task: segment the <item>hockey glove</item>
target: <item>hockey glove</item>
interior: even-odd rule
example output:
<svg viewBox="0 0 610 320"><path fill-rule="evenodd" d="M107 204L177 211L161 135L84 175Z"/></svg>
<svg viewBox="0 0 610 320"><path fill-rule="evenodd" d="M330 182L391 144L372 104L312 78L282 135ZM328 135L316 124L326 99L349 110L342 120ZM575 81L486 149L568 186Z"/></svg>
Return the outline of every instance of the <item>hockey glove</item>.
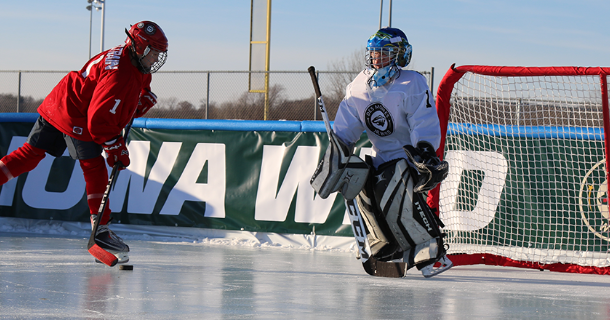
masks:
<svg viewBox="0 0 610 320"><path fill-rule="evenodd" d="M142 117L157 103L157 99L156 95L152 92L146 89L142 89L142 91L140 95L139 100L138 106L135 113L135 117L138 118Z"/></svg>
<svg viewBox="0 0 610 320"><path fill-rule="evenodd" d="M369 169L368 165L360 158L353 154L353 145L348 145L344 143L332 131L329 133L330 139L329 145L323 159L320 162L310 181L310 184L322 199L326 199L331 193L339 191L345 199L350 200L356 197L363 187L366 181L368 175Z"/></svg>
<svg viewBox="0 0 610 320"><path fill-rule="evenodd" d="M435 188L441 181L445 179L448 173L449 167L447 161L442 161L438 158L432 145L424 140L417 143L417 148L410 145L405 145L403 148L407 155L407 157L412 168L417 172L416 179L416 184L413 189L414 192L426 192Z"/></svg>
<svg viewBox="0 0 610 320"><path fill-rule="evenodd" d="M107 162L110 167L114 167L115 164L119 164L119 170L125 169L130 163L129 153L125 143L123 137L120 136L103 144L103 148L107 155Z"/></svg>

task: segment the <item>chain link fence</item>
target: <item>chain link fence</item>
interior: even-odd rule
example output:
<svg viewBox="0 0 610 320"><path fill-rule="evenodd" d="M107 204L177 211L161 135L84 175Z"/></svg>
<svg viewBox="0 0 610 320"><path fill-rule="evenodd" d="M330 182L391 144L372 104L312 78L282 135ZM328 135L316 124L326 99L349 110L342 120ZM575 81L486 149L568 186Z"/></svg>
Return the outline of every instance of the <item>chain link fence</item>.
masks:
<svg viewBox="0 0 610 320"><path fill-rule="evenodd" d="M151 88L158 98L158 104L145 115L152 118L201 119L283 120L321 120L321 116L316 106L315 95L310 75L307 71L280 71L260 72L238 71L161 71L154 74ZM68 71L0 71L0 113L23 112L34 112L46 96ZM338 107L345 93L345 87L360 72L317 71L319 82L330 119L334 119ZM427 79L432 92L434 92L434 67L429 71L420 71ZM267 76L267 90L251 90L253 86Z"/></svg>

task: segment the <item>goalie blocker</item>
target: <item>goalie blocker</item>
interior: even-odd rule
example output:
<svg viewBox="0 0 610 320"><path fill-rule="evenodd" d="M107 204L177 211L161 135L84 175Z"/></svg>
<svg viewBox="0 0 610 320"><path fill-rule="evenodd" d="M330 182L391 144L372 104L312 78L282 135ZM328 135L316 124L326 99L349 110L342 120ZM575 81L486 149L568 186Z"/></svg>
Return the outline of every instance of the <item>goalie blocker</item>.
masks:
<svg viewBox="0 0 610 320"><path fill-rule="evenodd" d="M320 162L310 181L311 185L321 198L326 199L331 193L339 191L345 199L350 200L355 198L365 184L369 170L369 166L358 156L353 155L354 146L349 146L344 143L331 130L329 133L330 142L323 158Z"/></svg>
<svg viewBox="0 0 610 320"><path fill-rule="evenodd" d="M366 162L353 154L353 147L346 145L331 132L330 143L325 154L311 180L311 185L321 198L326 198L331 192L341 192L346 200L350 200L355 198L366 226L367 238L373 257L380 261L390 261L401 259L406 263L406 270L415 267L426 277L431 277L452 267L452 263L446 256L446 251L441 231L442 223L429 207L421 193L432 189L446 177L448 170L447 162L441 161L435 155L432 146L426 142L419 142L417 148L410 146L404 146L407 158L397 159L383 164L376 170L371 170L372 164L371 158L367 156ZM440 267L434 268L435 262L440 262Z"/></svg>

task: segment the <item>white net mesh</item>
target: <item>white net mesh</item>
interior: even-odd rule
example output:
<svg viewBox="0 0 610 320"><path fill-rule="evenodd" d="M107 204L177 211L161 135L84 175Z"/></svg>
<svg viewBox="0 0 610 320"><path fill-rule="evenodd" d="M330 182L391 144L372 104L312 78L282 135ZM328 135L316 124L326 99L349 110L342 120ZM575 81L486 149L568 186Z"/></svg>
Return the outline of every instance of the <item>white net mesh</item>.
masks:
<svg viewBox="0 0 610 320"><path fill-rule="evenodd" d="M610 266L606 170L604 147L600 76L501 77L480 75L468 72L456 83L452 92L449 123L445 148L445 158L450 164L450 174L441 186L439 201L440 216L446 226L444 230L448 235L446 241L450 246L449 254L467 254L488 253L516 260L542 264L561 263L600 267Z"/></svg>

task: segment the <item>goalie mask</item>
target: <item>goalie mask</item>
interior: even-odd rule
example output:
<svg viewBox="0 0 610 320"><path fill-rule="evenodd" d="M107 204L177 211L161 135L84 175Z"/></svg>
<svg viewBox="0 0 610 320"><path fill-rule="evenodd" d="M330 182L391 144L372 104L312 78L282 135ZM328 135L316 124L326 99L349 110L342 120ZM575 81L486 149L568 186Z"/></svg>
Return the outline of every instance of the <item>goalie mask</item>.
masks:
<svg viewBox="0 0 610 320"><path fill-rule="evenodd" d="M370 75L367 83L370 88L380 87L392 80L399 74L401 68L407 66L410 61L412 53L412 48L408 41L406 36L401 30L394 28L382 28L369 38L366 49L366 70Z"/></svg>
<svg viewBox="0 0 610 320"><path fill-rule="evenodd" d="M137 54L138 68L144 73L153 73L159 70L164 64L167 58L168 40L163 31L156 23L149 21L142 21L131 26L130 30L124 29L127 34L126 44L131 46L134 53Z"/></svg>

